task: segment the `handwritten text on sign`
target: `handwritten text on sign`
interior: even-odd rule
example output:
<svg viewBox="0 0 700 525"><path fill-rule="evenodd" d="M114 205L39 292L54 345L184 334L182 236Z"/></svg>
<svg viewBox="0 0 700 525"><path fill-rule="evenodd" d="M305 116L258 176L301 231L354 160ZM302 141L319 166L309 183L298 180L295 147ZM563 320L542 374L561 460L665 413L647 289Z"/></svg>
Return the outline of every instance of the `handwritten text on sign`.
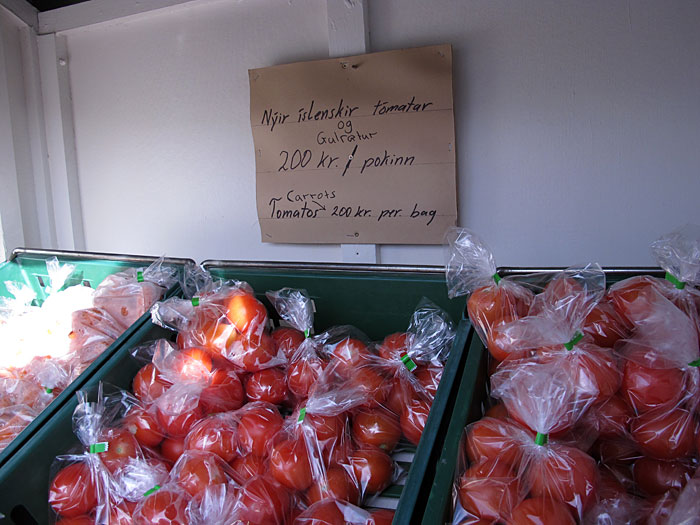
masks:
<svg viewBox="0 0 700 525"><path fill-rule="evenodd" d="M251 92L251 121L256 154L257 206L263 241L302 243L374 243L431 244L442 243L444 231L456 221L454 124L452 100L451 47L443 45L263 68L249 71Z"/></svg>

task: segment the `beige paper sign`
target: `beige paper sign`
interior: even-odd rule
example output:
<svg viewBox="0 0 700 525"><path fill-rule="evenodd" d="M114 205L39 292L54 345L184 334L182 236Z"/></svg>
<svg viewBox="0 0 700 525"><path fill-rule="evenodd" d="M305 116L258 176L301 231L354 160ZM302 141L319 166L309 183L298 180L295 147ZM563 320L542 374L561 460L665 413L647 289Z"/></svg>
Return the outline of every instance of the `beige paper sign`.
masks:
<svg viewBox="0 0 700 525"><path fill-rule="evenodd" d="M308 243L441 244L446 229L455 224L457 217L451 46L441 45L293 64L250 70L251 120L256 160L257 206L263 242Z"/></svg>

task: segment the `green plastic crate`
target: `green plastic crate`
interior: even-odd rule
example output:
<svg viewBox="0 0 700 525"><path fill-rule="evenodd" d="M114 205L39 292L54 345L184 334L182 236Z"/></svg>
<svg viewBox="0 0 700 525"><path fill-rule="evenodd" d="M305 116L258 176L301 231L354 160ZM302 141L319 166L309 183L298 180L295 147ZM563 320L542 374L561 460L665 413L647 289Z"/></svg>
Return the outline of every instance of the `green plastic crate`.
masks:
<svg viewBox="0 0 700 525"><path fill-rule="evenodd" d="M77 267L66 283L66 287L79 284L95 288L108 276L128 268L149 266L157 257L131 256L97 253L16 249L9 260L0 265L0 296L11 297L5 285L6 281L22 282L32 288L37 298L36 304L40 306L47 297L45 289L50 283L46 269L46 259L56 256L60 263L71 263ZM109 359L124 341L130 337L139 326L146 322L149 315L145 314L129 328L111 345L99 357L48 406L0 453L0 470L15 453L22 448L29 438L68 400L73 398L75 393L97 369ZM186 259L165 259L166 263L183 268ZM175 286L166 292L166 296L175 292Z"/></svg>
<svg viewBox="0 0 700 525"><path fill-rule="evenodd" d="M270 307L263 293L285 287L305 288L314 300L317 312L314 325L317 331L339 324L354 324L375 340L395 331L405 330L415 307L423 295L448 311L458 325L458 334L445 370L420 444L415 453L397 511L396 523L408 523L421 512L420 503L426 476L431 476L435 461L432 453L440 447L450 403L450 396L458 370L458 365L466 355L463 345L469 325L462 318L464 300L448 300L442 268L361 267L338 265L327 266L274 263L230 263L210 261L204 264L216 277L246 281L252 285L258 297ZM0 512L10 516L13 523L46 523L48 518L48 502L49 467L54 458L78 444L71 427L71 417L78 401L74 398L62 406L55 415L0 472ZM174 338L174 334L157 327L149 321L135 331L126 343L94 374L84 383L83 388L93 388L102 381L127 389L140 366L129 354L130 347L161 337ZM393 486L382 496L395 500L401 489Z"/></svg>
<svg viewBox="0 0 700 525"><path fill-rule="evenodd" d="M421 522L423 525L448 524L452 523L453 509L452 492L460 442L465 426L480 419L485 412L488 395L488 352L474 329L470 327L466 342L467 352L465 367L456 387L456 398L453 411L439 457L435 474L430 487L424 516ZM608 285L633 276L646 275L663 278L664 272L656 268L611 268L605 270ZM502 277L517 275L535 275L563 268L530 269L500 268L497 273Z"/></svg>

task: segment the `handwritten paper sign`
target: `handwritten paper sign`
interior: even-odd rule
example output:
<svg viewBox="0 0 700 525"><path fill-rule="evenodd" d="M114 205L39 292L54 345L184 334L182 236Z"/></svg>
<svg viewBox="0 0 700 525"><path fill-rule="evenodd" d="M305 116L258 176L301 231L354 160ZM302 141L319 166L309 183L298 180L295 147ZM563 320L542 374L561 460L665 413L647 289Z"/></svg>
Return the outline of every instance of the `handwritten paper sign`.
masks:
<svg viewBox="0 0 700 525"><path fill-rule="evenodd" d="M250 70L251 121L256 157L257 208L263 242L309 243L441 244L446 228L456 223L456 185L451 46L441 45L278 66Z"/></svg>

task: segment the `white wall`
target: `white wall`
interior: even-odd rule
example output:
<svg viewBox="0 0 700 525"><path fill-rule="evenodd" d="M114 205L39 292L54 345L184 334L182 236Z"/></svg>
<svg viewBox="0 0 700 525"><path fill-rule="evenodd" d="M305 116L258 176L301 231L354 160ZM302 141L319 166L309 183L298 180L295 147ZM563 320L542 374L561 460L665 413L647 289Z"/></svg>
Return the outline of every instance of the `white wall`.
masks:
<svg viewBox="0 0 700 525"><path fill-rule="evenodd" d="M659 235L686 221L700 222L700 100L700 30L700 3L692 1L617 1L371 0L368 8L372 51L448 42L454 45L455 116L458 145L458 198L461 224L479 231L494 248L499 265L566 265L593 259L607 265L649 264L648 244ZM80 187L87 250L212 258L340 261L340 247L261 244L255 205L254 155L249 123L247 68L328 57L328 35L325 0L242 0L237 2L209 0L67 32ZM381 263L443 263L441 247L381 247Z"/></svg>
<svg viewBox="0 0 700 525"><path fill-rule="evenodd" d="M39 218L44 214L38 209L37 196L44 188L38 188L35 174L40 174L42 166L36 166L38 131L34 118L37 110L34 100L35 90L31 79L27 75L27 65L32 59L32 40L33 30L8 10L0 6L0 261L10 254L14 248L21 246L40 246L42 242L41 226L48 226Z"/></svg>

